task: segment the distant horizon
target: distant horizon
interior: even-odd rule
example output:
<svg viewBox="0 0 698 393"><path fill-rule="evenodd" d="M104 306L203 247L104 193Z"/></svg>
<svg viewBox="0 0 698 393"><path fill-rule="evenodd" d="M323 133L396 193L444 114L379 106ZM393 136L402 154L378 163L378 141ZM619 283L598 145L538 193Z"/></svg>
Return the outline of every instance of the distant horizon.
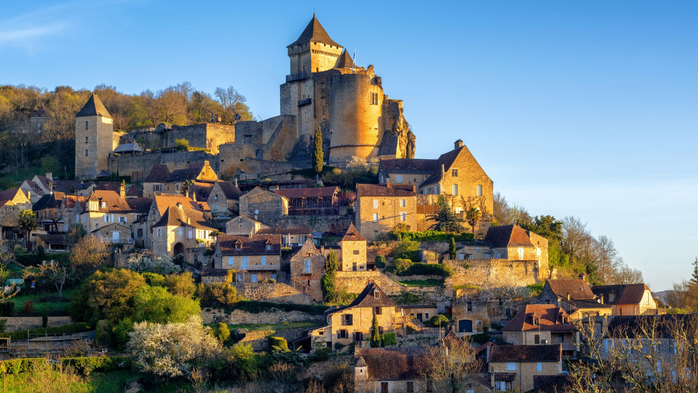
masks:
<svg viewBox="0 0 698 393"><path fill-rule="evenodd" d="M263 5L212 3L192 7L190 3L137 0L108 1L97 4L78 0L58 4L48 1L6 4L0 23L0 84L23 84L52 90L63 85L79 90L105 84L127 94L155 91L187 81L198 90L212 94L216 87L234 86L245 98L255 119L272 117L279 114L279 87L289 70L286 46L298 37L314 12L330 36L355 56L359 67L373 64L390 98L403 100L406 118L417 136L417 158L435 158L452 149L454 140L462 139L509 203L524 206L531 215L578 216L595 236L609 235L626 263L641 270L646 283L655 291L670 290L672 283L689 277L696 254L698 207L694 201L698 191L698 160L694 151L698 143L698 76L695 71L698 61L698 4L681 0L670 4L644 1L564 3L503 1L495 3L462 2L445 7L421 7L413 3L356 3L351 6L322 3L301 6L280 2Z"/></svg>

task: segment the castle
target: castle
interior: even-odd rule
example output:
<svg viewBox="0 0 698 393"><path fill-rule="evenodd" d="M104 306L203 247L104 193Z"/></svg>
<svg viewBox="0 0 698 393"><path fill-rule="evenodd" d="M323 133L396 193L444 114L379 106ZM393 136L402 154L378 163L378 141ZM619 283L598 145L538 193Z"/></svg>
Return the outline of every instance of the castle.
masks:
<svg viewBox="0 0 698 393"><path fill-rule="evenodd" d="M131 177L133 181L142 180L154 165L166 165L170 171L186 168L189 163L208 160L219 173L232 175L242 172L260 172L262 168L308 167L316 128L321 128L326 161L341 167L356 157L362 160L392 158L414 158L416 139L403 115L402 101L391 99L383 92L381 77L376 75L371 64L366 68L357 66L344 48L333 40L314 16L297 40L287 47L291 71L280 88L280 115L261 121L238 121L234 127L211 123L179 127L159 127L155 130L137 131L124 135L113 133L112 119L98 97L93 95L76 117L76 179L92 179L101 174L117 173ZM176 151L174 141L180 138L188 138L190 145L207 151ZM157 147L157 151L146 152L136 141L146 142Z"/></svg>

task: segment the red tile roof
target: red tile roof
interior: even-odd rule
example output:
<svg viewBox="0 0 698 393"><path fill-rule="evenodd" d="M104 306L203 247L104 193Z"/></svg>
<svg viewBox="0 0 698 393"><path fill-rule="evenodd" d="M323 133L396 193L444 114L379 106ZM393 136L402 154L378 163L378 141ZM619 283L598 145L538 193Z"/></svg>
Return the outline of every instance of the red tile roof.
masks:
<svg viewBox="0 0 698 393"><path fill-rule="evenodd" d="M515 345L493 346L490 353L490 363L495 362L560 362L562 357L562 349L559 343L554 345Z"/></svg>
<svg viewBox="0 0 698 393"><path fill-rule="evenodd" d="M600 285L591 287L592 292L599 296L603 296L603 300L605 304L618 305L625 305L638 304L642 301L645 291L649 291L649 289L644 283L639 284L615 285ZM610 299L612 294L614 298L612 302Z"/></svg>
<svg viewBox="0 0 698 393"><path fill-rule="evenodd" d="M529 331L534 330L564 332L572 332L577 330L573 326L568 323L563 323L562 317L569 319L569 315L561 308L552 304L528 304L501 330L506 331ZM539 325L534 325L534 316L539 319Z"/></svg>
<svg viewBox="0 0 698 393"><path fill-rule="evenodd" d="M218 242L221 251L223 255L280 255L281 249L281 235L271 234L269 235L252 235L251 237L234 235L219 235ZM267 244L271 245L271 249L267 250ZM235 245L239 244L239 248Z"/></svg>
<svg viewBox="0 0 698 393"><path fill-rule="evenodd" d="M374 196L398 197L405 196L405 197L412 196L416 196L416 189L414 184L399 184L389 183L384 185L372 184L356 184L357 194L359 197Z"/></svg>
<svg viewBox="0 0 698 393"><path fill-rule="evenodd" d="M151 170L147 177L142 182L149 183L147 182L154 183L162 183L167 182L170 175L169 168L165 165L154 165Z"/></svg>
<svg viewBox="0 0 698 393"><path fill-rule="evenodd" d="M516 225L507 225L505 226L490 227L485 237L485 241L490 243L493 248L498 248L522 246L526 246L533 247L529 236L524 229Z"/></svg>
<svg viewBox="0 0 698 393"><path fill-rule="evenodd" d="M366 239L362 236L358 230L354 225L353 222L350 225L350 226L344 236L340 241L340 242L349 241L366 241Z"/></svg>
<svg viewBox="0 0 698 393"><path fill-rule="evenodd" d="M566 299L568 293L571 299L577 300L594 299L595 296L590 287L583 279L551 279L546 281L545 285L549 286L553 293L558 296Z"/></svg>

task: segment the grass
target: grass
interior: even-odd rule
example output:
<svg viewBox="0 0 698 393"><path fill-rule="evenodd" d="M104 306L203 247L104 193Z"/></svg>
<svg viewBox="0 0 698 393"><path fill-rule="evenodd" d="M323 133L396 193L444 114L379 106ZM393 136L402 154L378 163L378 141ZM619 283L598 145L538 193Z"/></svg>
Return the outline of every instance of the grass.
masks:
<svg viewBox="0 0 698 393"><path fill-rule="evenodd" d="M459 285L455 285L453 286L453 290L464 289L478 289L479 291L480 287L479 286L471 284L463 284Z"/></svg>
<svg viewBox="0 0 698 393"><path fill-rule="evenodd" d="M283 330L288 329L299 328L314 327L319 325L312 322L292 322L294 323L272 324L261 324L241 325L237 325L229 324L228 326L231 331L235 329L247 329L251 331L266 330Z"/></svg>
<svg viewBox="0 0 698 393"><path fill-rule="evenodd" d="M443 285L443 281L442 280L434 279L428 279L426 280L413 280L399 281L399 283L405 285L409 287L438 287Z"/></svg>
<svg viewBox="0 0 698 393"><path fill-rule="evenodd" d="M70 299L76 289L67 289L63 291L63 301L55 301L58 297L58 292L49 292L35 293L15 296L9 299L15 303L14 312L15 316L24 316L28 315L33 316L41 316L43 313L43 307L46 306L49 311L49 315L55 316L58 315L69 315L68 310L70 303ZM24 304L28 300L34 301L34 307L31 313L26 314L22 311ZM26 287L23 291L27 291Z"/></svg>

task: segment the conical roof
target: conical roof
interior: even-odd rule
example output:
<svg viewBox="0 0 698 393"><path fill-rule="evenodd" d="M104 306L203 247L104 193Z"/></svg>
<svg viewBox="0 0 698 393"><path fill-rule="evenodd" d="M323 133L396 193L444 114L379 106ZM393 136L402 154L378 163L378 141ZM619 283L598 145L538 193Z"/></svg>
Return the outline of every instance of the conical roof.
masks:
<svg viewBox="0 0 698 393"><path fill-rule="evenodd" d="M333 41L317 19L314 14L312 19L297 40L288 46L288 48L305 44L311 42L315 42L327 44L336 46L341 47L342 46Z"/></svg>
<svg viewBox="0 0 698 393"><path fill-rule="evenodd" d="M92 94L92 95L83 107L78 113L75 117L100 116L110 118L111 117L107 110L101 101L96 94Z"/></svg>
<svg viewBox="0 0 698 393"><path fill-rule="evenodd" d="M350 68L354 67L354 62L350 55L348 53L346 49L345 49L342 54L339 58L337 64L335 68Z"/></svg>

